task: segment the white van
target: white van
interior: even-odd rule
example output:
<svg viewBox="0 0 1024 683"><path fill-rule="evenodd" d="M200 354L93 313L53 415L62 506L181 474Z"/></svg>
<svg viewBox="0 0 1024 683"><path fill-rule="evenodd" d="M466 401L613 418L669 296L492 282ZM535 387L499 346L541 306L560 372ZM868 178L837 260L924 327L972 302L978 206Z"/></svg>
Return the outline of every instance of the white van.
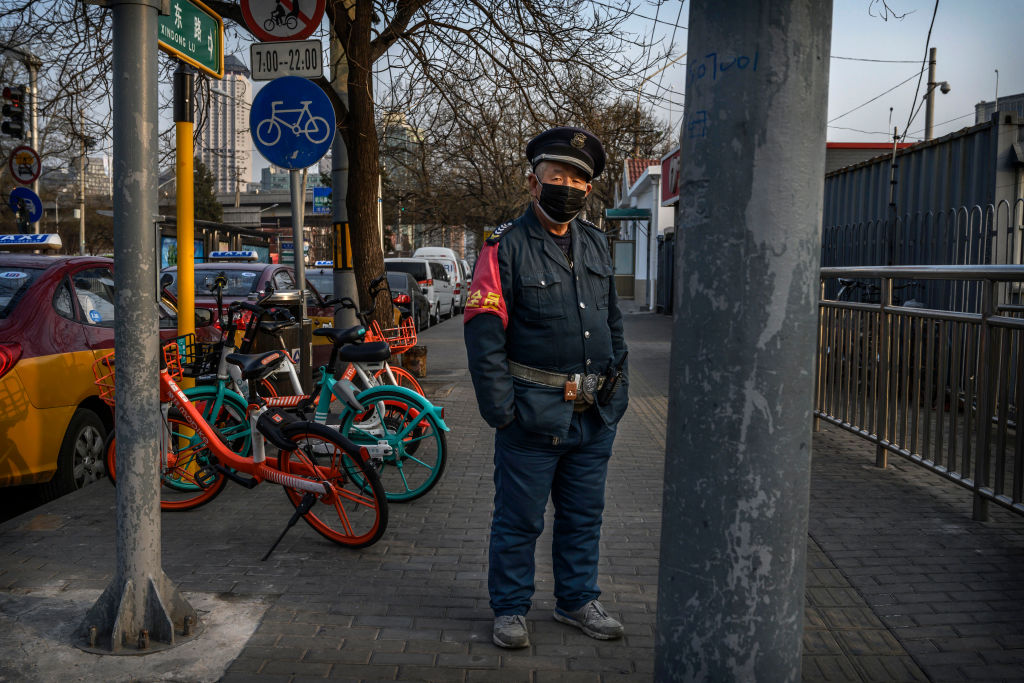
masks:
<svg viewBox="0 0 1024 683"><path fill-rule="evenodd" d="M456 310L452 279L440 261L416 257L409 258L384 258L385 270L392 272L405 272L411 274L419 283L422 293L426 296L430 306L430 324L436 324L443 317L449 318L453 316Z"/></svg>
<svg viewBox="0 0 1024 683"><path fill-rule="evenodd" d="M453 293L456 313L464 310L468 292L468 283L462 274L458 258L452 249L440 247L420 247L413 254L413 258L424 258L441 263L448 274L453 286Z"/></svg>

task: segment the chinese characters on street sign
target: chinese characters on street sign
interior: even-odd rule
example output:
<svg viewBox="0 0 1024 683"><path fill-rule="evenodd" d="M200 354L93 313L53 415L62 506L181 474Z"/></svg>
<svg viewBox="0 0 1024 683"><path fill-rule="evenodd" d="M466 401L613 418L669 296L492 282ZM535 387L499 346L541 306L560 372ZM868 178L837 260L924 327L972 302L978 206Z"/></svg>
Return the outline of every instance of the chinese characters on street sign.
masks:
<svg viewBox="0 0 1024 683"><path fill-rule="evenodd" d="M158 16L158 37L160 49L172 56L177 57L215 78L222 78L224 74L223 57L223 23L220 17L198 0L170 0L170 14Z"/></svg>

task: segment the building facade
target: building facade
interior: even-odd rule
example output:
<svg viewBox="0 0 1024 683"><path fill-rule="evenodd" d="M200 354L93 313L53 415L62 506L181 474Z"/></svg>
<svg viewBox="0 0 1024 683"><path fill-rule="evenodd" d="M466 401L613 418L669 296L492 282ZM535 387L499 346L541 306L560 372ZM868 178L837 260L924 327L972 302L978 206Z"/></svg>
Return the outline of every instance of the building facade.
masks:
<svg viewBox="0 0 1024 683"><path fill-rule="evenodd" d="M216 192L248 192L252 171L251 138L249 128L249 115L253 94L253 87L249 79L250 73L244 64L231 54L224 57L225 77L210 87L211 96L207 103L205 121L200 133L199 158L214 174Z"/></svg>

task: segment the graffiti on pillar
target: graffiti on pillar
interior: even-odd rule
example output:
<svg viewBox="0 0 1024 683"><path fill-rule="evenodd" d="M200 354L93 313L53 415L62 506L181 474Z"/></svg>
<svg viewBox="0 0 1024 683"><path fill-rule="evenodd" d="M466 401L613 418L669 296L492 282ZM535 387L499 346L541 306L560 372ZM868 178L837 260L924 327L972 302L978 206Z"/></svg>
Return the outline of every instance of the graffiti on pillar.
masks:
<svg viewBox="0 0 1024 683"><path fill-rule="evenodd" d="M758 68L759 52L754 50L753 55L733 54L720 59L719 52L708 53L703 59L689 65L688 86L692 86L696 82L705 78L709 78L713 81L743 71L756 72Z"/></svg>

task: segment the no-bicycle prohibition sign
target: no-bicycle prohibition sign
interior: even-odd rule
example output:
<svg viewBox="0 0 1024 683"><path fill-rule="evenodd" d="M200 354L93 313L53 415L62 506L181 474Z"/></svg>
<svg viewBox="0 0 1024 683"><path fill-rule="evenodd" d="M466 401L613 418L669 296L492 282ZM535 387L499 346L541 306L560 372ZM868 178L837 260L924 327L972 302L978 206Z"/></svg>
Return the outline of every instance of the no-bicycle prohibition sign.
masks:
<svg viewBox="0 0 1024 683"><path fill-rule="evenodd" d="M242 0L241 5L242 14L246 24L258 39L265 41L298 40L307 38L320 24L325 10L326 0Z"/></svg>

